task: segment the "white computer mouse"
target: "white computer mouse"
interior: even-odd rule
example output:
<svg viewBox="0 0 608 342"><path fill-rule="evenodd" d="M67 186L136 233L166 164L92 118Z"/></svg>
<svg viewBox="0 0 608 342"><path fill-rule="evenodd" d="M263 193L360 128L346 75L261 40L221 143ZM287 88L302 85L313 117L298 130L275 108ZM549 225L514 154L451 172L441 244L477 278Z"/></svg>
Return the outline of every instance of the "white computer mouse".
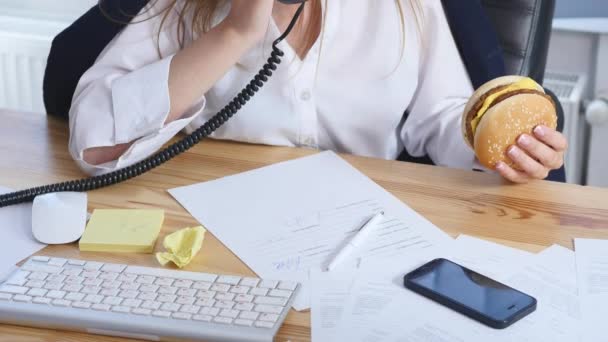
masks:
<svg viewBox="0 0 608 342"><path fill-rule="evenodd" d="M78 192L59 192L36 196L32 206L32 232L34 237L39 241L45 244L62 244L74 242L81 237L85 229L87 218L87 194Z"/></svg>

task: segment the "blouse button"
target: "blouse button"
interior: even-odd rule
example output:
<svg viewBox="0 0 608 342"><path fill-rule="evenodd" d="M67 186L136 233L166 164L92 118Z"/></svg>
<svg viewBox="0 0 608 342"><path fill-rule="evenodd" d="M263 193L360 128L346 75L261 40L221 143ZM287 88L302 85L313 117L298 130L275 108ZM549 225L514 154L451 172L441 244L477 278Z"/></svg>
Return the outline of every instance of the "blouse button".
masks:
<svg viewBox="0 0 608 342"><path fill-rule="evenodd" d="M312 97L312 95L310 91L308 90L304 90L300 95L300 99L303 101L309 101Z"/></svg>

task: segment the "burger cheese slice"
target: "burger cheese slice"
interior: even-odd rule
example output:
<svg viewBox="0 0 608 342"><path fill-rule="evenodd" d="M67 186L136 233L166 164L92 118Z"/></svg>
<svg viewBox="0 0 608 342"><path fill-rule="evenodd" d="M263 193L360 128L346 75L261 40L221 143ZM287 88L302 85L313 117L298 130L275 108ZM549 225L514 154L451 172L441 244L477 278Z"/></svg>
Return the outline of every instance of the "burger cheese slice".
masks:
<svg viewBox="0 0 608 342"><path fill-rule="evenodd" d="M540 124L555 129L557 125L556 107L551 97L545 93L542 87L530 78L518 76L505 76L490 81L478 88L470 99L464 110L462 121L462 131L466 142L474 151L481 164L488 168L495 169L496 164L501 161L516 168L506 153L507 149L512 145L516 144L516 139L523 133L532 134L533 129Z"/></svg>

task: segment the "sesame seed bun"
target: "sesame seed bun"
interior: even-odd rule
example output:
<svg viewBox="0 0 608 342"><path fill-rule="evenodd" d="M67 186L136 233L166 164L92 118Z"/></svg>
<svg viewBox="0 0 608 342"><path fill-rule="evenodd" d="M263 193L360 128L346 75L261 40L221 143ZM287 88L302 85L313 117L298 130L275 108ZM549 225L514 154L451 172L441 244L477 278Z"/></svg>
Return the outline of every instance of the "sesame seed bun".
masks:
<svg viewBox="0 0 608 342"><path fill-rule="evenodd" d="M467 143L474 151L480 163L490 169L495 169L496 164L501 161L514 167L513 163L506 154L507 149L512 145L516 144L516 140L520 135L525 133L532 134L533 129L539 125L544 125L555 129L557 125L557 118L555 105L551 97L545 94L543 88L536 84L531 88L512 90L497 96L490 106L482 115L478 122L476 129L472 129L472 120L476 117L484 102L491 95L503 91L512 84L520 81L524 77L516 76L506 76L490 81L479 88L470 99L463 113L462 126L463 137Z"/></svg>

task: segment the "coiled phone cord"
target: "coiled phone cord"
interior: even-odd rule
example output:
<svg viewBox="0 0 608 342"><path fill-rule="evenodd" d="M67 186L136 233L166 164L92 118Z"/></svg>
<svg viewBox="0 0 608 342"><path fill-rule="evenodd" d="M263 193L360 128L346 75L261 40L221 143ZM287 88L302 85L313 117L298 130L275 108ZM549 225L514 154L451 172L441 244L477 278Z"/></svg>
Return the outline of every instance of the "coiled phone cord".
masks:
<svg viewBox="0 0 608 342"><path fill-rule="evenodd" d="M205 123L189 135L165 148L151 156L133 165L103 175L36 187L11 193L0 195L0 208L32 201L36 196L49 193L70 191L81 192L93 190L105 187L129 180L157 167L189 149L211 134L220 127L242 108L264 85L280 63L284 53L277 45L287 37L294 27L304 8L305 2L302 2L284 33L273 42L271 55L262 68L242 91L237 95L221 110Z"/></svg>

